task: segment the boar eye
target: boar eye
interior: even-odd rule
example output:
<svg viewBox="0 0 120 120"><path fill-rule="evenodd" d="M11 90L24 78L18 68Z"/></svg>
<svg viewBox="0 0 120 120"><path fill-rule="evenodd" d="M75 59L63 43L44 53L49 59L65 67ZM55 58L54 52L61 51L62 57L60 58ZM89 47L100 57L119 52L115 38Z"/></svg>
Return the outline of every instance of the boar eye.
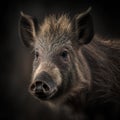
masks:
<svg viewBox="0 0 120 120"><path fill-rule="evenodd" d="M63 51L61 54L61 57L65 60L67 60L68 54L68 52L67 51Z"/></svg>
<svg viewBox="0 0 120 120"><path fill-rule="evenodd" d="M37 60L39 57L39 52L35 51L34 55Z"/></svg>

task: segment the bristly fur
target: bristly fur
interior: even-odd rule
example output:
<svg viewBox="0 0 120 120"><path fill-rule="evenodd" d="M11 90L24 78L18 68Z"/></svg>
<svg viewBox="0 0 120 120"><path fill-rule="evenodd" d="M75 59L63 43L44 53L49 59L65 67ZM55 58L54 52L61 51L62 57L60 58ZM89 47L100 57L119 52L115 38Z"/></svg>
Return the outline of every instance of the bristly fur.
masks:
<svg viewBox="0 0 120 120"><path fill-rule="evenodd" d="M88 13L82 14L82 17L88 14L88 16L84 19L80 17L81 23L79 24L75 23L66 15L56 16L52 15L46 18L43 22L39 27L37 34L33 34L30 30L34 29L33 23L31 19L27 21L26 19L25 19L29 26L27 30L23 27L24 28L22 33L27 33L27 37L25 36L22 38L27 38L25 42L31 42L27 40L33 37L31 41L34 45L33 48L35 53L38 53L34 60L33 65L33 77L32 84L36 81L36 77L43 71L48 73L56 84L58 91L55 95L53 99L48 100L49 102L54 103L55 106L59 106L66 105L73 111L77 111L79 117L82 107L90 109L90 113L92 109L88 106L99 106L98 102L103 105L107 103L115 103L120 104L120 41L116 40L106 40L96 35L93 38L93 29L92 22L89 22L85 19L87 19L91 21L90 16ZM67 51L67 57L65 57L60 55ZM79 30L80 26L82 28ZM80 42L81 39L83 42ZM80 119L75 119L78 120Z"/></svg>
<svg viewBox="0 0 120 120"><path fill-rule="evenodd" d="M90 68L91 68L92 80L92 84L93 88L92 93L90 99L90 100L92 99L93 100L94 98L94 102L97 102L96 99L101 100L101 102L106 102L111 101L118 102L120 99L119 95L120 95L120 75L119 76L120 70L120 42L116 40L117 41L110 40L106 40L102 39L102 41L100 37L95 36L92 42L86 46L84 46L82 50L85 57Z"/></svg>
<svg viewBox="0 0 120 120"><path fill-rule="evenodd" d="M80 52L78 58L76 58L76 56L73 57L77 59L78 60L75 60L73 64L75 64L76 68L73 69L76 69L78 75L83 74L86 79L86 80L91 79L92 80L86 81L88 86L86 87L90 87L92 83L92 88L94 88L94 91L93 89L91 97L89 99L90 101L94 99L102 99L103 102L107 101L111 101L112 97L110 97L116 95L116 97L118 96L119 92L117 93L115 93L115 91L119 91L120 82L117 80L120 79L120 76L116 75L120 72L120 46L120 42L118 41L108 40L104 40L104 39L97 36L94 36L93 41L87 45L83 46L81 46ZM66 45L67 39L69 42L69 37L71 40L73 33L73 26L72 22L69 17L65 14L65 15L58 16L52 15L47 17L44 21L40 27L38 34L38 37L40 37L39 42L41 43L38 43L42 46L44 40L44 43L53 44L58 48L60 45L65 43ZM77 94L78 89L81 89L80 86L76 86L73 91L69 94L73 96ZM82 65L84 66L82 67L89 66L88 68L84 69L88 71L80 70ZM57 44L56 45L57 41L58 43L57 38L61 37L61 39L59 39L59 43ZM81 66L80 63L82 60L82 64ZM53 52L53 49L50 50ZM43 45L44 47L46 46L44 45ZM80 83L82 82L80 81L79 81ZM82 59L85 58L84 60Z"/></svg>
<svg viewBox="0 0 120 120"><path fill-rule="evenodd" d="M68 33L72 32L71 31L71 26L72 28L71 22L68 16L66 14L64 15L59 16L51 15L49 17L45 18L44 22L43 23L40 27L40 35L43 36L47 36L48 34L49 38L52 34L56 33L57 34L62 34L67 32Z"/></svg>
<svg viewBox="0 0 120 120"><path fill-rule="evenodd" d="M56 51L57 48L58 50L58 46L60 47L61 45L61 47L65 45L66 44L71 44L71 41L70 41L73 35L71 34L73 34L73 30L71 29L73 29L72 22L67 14L62 14L64 15L57 15L59 16L52 15L48 15L50 16L46 17L42 24L39 27L39 31L37 33L37 37L38 41L37 42L37 46L42 47L40 48L48 51L48 47L46 46L52 46L50 50L49 49L49 53L51 50L51 52Z"/></svg>
<svg viewBox="0 0 120 120"><path fill-rule="evenodd" d="M66 102L66 104L68 104L72 106L75 110L77 107L78 106L80 106L80 110L82 106L85 107L90 105L95 106L97 106L99 102L101 104L112 103L120 105L120 80L120 56L120 41L114 40L110 40L102 39L96 35L95 35L92 41L92 42L87 45L81 46L80 50L80 54L82 54L83 55L85 59L84 64L88 64L89 68L89 70L82 73L89 77L88 74L90 71L91 75L91 81L88 81L88 85L90 84L90 88L90 89L83 90L78 87L78 86L81 86L78 82L78 84L79 85L75 87L77 89L73 90L72 90L67 99L65 96ZM81 60L81 56L82 55L78 56L78 59ZM78 64L76 67L79 66L79 62ZM77 73L78 74L79 74L78 70ZM74 68L74 69L75 70L77 68ZM85 86L88 87L89 87L89 86Z"/></svg>

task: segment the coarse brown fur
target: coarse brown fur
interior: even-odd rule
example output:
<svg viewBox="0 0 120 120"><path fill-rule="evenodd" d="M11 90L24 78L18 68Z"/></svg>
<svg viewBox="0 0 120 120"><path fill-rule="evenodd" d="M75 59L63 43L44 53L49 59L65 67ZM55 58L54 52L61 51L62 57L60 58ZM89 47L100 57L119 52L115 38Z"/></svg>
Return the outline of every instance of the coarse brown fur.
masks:
<svg viewBox="0 0 120 120"><path fill-rule="evenodd" d="M87 22L83 22L87 20L85 19L92 20L87 10L87 12L78 16L76 21L75 19L71 20L67 15L55 16L50 16L46 18L42 24L38 28L36 32L31 20L27 20L29 17L25 15L22 15L23 19L22 24L24 24L24 20L28 22L29 28L27 25L27 29L21 26L21 34L26 33L31 35L29 40L34 39L31 43L27 43L27 41L23 36L23 40L26 45L32 46L33 51L35 52L37 51L40 55L40 57L36 58L33 63L33 70L32 85L35 80L36 76L38 76L40 72L45 71L51 76L59 89L54 98L49 100L47 100L55 105L55 106L63 104L70 107L72 111L76 111L76 113L80 113L83 109L86 111L92 108L91 106L99 106L99 103L103 105L109 103L120 104L120 64L120 40L107 40L100 37L96 35L92 38L92 33L93 33L92 29L89 29L86 28L86 26L91 27L92 23ZM67 51L69 55L66 62L60 56L63 51ZM78 22L79 28L74 27L76 26L75 22ZM84 21L78 21L79 19L83 19ZM86 29L87 31L82 30ZM76 118L77 120L80 118Z"/></svg>
<svg viewBox="0 0 120 120"><path fill-rule="evenodd" d="M120 41L101 39L96 35L95 35L91 43L80 48L80 54L82 53L85 58L85 63L87 62L90 69L91 77L92 78L91 85L91 93L89 90L88 94L90 92L88 99L89 102L97 102L99 101L104 103L106 102L110 102L110 101L119 103L120 97L120 77L119 72L120 74ZM89 71L86 71L86 75L88 72ZM80 57L79 59L81 59Z"/></svg>
<svg viewBox="0 0 120 120"><path fill-rule="evenodd" d="M81 73L84 74L88 74L88 72L91 72L92 76L92 86L95 85L95 92L94 90L95 95L94 98L101 99L105 102L110 100L113 98L110 96L118 97L119 94L120 84L118 80L120 77L118 74L119 72L120 74L120 44L119 40L108 40L101 38L96 35L93 39L92 42L87 45L81 46L80 50L79 59L80 60L82 59L81 55L82 53L83 57L82 63L84 60L84 64L89 64L90 71L86 71L86 73ZM57 37L60 35L64 37L65 37L66 33L65 35L66 31L68 35L73 34L72 29L73 29L69 18L65 15L64 15L57 18L55 17L57 16L51 16L45 19L44 23L40 26L40 37L43 36L51 43L47 43L50 44L51 44L52 41L49 40L57 40L55 38L56 35ZM67 42L65 41L61 41L64 39L62 39L58 41L62 43L63 46L63 42ZM77 59L76 62L76 68L78 68L79 64L79 62L77 65ZM75 89L75 91L78 90L77 85ZM73 36L70 36L70 40L72 37ZM67 40L69 40L68 37ZM98 90L96 89L97 87L98 89ZM73 93L74 95L74 90ZM117 93L115 92L118 91ZM109 99L106 98L108 97Z"/></svg>
<svg viewBox="0 0 120 120"><path fill-rule="evenodd" d="M107 40L101 39L100 38L95 36L92 42L86 46L84 46L82 50L84 55L88 62L91 69L92 78L93 92L92 90L94 97L93 96L94 100L95 98L100 100L104 102L112 101L120 103L119 102L120 98L119 93L120 95L120 74L119 76L120 70L120 41ZM91 97L90 99L92 99L92 96Z"/></svg>

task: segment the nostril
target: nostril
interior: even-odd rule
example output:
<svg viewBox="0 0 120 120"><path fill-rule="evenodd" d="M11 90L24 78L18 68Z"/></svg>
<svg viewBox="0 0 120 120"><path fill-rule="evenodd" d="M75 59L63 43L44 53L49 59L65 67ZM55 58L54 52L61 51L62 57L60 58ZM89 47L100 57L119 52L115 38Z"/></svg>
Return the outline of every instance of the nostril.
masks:
<svg viewBox="0 0 120 120"><path fill-rule="evenodd" d="M48 92L50 89L48 85L47 84L43 84L43 88L45 92Z"/></svg>

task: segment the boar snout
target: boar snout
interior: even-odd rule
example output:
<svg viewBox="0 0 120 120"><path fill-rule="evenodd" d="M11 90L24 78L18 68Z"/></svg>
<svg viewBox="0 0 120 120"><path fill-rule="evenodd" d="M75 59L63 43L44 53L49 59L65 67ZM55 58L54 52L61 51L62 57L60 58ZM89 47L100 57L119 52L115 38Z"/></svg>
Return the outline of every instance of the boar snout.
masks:
<svg viewBox="0 0 120 120"><path fill-rule="evenodd" d="M43 100L48 99L49 99L53 96L54 96L57 91L57 86L53 80L52 77L46 72L44 71L42 72L36 77L34 81L30 86L30 90L34 96L38 97L40 99L45 99Z"/></svg>

